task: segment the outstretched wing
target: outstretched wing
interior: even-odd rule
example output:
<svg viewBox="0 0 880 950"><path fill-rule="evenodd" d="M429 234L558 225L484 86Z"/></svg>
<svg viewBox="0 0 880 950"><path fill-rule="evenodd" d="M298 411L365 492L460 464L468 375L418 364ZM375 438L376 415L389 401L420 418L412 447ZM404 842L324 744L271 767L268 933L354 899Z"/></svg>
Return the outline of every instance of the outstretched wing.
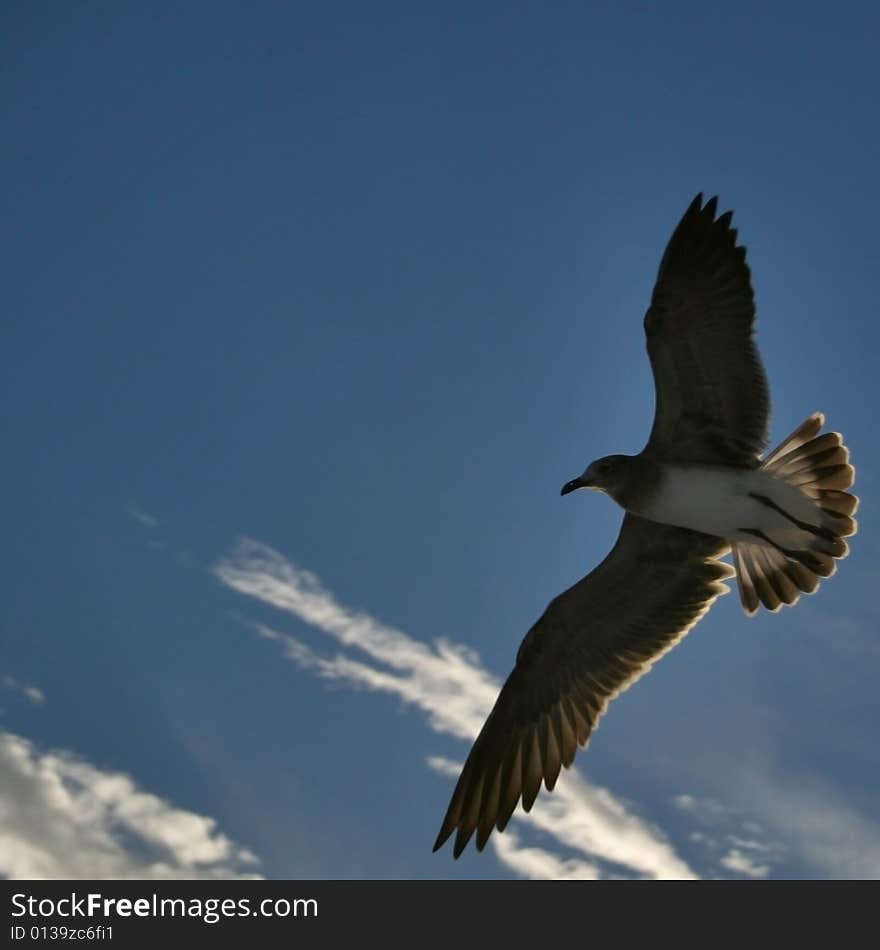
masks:
<svg viewBox="0 0 880 950"><path fill-rule="evenodd" d="M475 831L477 848L481 851L493 829L503 830L521 797L525 811L529 811L543 782L552 791L561 767L572 764L578 745L585 744L610 700L642 675L664 653L676 644L728 587L721 582L734 573L730 566L715 559L728 549L721 540L682 528L663 525L627 514L614 549L596 569L553 601L522 642L515 665L466 760L433 850L437 850L455 830L454 855L458 857Z"/></svg>
<svg viewBox="0 0 880 950"><path fill-rule="evenodd" d="M732 211L715 218L717 197L702 205L702 195L695 197L672 235L664 254L644 324L656 388L655 420L645 451L657 458L677 461L752 466L765 447L769 412L769 396L766 377L754 339L755 306L745 248L736 244L737 231L730 226Z"/></svg>

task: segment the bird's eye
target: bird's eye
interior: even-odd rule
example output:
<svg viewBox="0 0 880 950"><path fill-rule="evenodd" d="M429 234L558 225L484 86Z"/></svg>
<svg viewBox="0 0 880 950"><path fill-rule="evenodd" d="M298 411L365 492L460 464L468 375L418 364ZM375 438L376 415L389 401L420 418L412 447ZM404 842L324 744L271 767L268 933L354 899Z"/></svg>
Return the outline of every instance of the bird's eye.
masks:
<svg viewBox="0 0 880 950"><path fill-rule="evenodd" d="M612 464L609 462L603 462L600 466L600 474L605 475L609 474L612 469Z"/></svg>

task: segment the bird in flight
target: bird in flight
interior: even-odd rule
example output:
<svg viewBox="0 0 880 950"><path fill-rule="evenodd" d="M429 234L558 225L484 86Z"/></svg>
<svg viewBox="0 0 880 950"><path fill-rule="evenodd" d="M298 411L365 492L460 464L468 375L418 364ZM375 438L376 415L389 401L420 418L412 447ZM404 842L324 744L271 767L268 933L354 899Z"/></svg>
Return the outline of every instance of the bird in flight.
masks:
<svg viewBox="0 0 880 950"><path fill-rule="evenodd" d="M745 249L737 244L731 211L716 217L717 197L704 203L700 193L685 211L665 250L644 325L656 394L655 419L647 444L638 456L612 455L598 459L562 488L563 496L581 487L605 492L626 511L617 542L601 565L553 600L522 641L515 664L465 762L435 844L435 852L455 832L454 857L459 856L475 832L477 850L482 850L493 830L503 831L519 801L528 813L543 783L551 791L563 766L570 767L578 747L585 745L611 699L628 687L686 635L728 587L723 581L735 575L745 613L794 605L802 593L813 593L847 553L846 537L855 534L858 497L848 492L856 475L839 432L822 432L824 416L815 413L765 457L770 394L754 338L755 307ZM733 566L719 559L731 552Z"/></svg>

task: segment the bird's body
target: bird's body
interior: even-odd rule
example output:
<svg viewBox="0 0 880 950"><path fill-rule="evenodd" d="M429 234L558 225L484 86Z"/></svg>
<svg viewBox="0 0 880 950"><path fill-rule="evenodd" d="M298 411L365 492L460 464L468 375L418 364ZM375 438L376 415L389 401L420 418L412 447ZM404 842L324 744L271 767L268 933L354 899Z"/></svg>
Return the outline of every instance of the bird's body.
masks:
<svg viewBox="0 0 880 950"><path fill-rule="evenodd" d="M822 524L821 514L813 503L793 485L761 468L749 469L722 466L680 465L667 464L660 467L661 473L653 493L641 504L628 510L656 522L687 528L721 537L731 542L768 543L747 532L757 530L788 548L795 549L810 541L809 533L796 525L793 519L818 527ZM776 507L768 506L761 498L769 498Z"/></svg>
<svg viewBox="0 0 880 950"><path fill-rule="evenodd" d="M735 574L745 612L794 605L802 593L813 593L847 553L846 537L855 534L858 499L849 492L855 473L839 433L821 432L825 417L813 413L773 451L765 455L770 393L754 339L754 298L744 248L737 245L730 211L716 218L716 198L704 204L698 194L674 232L664 253L644 326L656 391L655 419L646 447L636 456L611 455L600 458L562 488L563 495L582 487L603 490L627 511L617 543L601 565L551 602L521 643L515 665L465 763L435 845L436 851L454 831L456 858L475 832L481 850L493 829L502 831L519 801L530 811L542 783L552 791L561 768L571 765L578 746L586 744L609 701L640 677L699 621ZM732 553L733 567L719 559Z"/></svg>

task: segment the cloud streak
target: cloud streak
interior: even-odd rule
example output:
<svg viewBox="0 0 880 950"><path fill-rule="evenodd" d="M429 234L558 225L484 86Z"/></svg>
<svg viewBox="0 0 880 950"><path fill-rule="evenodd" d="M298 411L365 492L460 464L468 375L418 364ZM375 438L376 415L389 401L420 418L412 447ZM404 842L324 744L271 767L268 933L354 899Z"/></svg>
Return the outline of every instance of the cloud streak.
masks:
<svg viewBox="0 0 880 950"><path fill-rule="evenodd" d="M154 516L135 505L132 504L127 507L126 511L131 518L146 527L151 528L157 527L159 523L158 519Z"/></svg>
<svg viewBox="0 0 880 950"><path fill-rule="evenodd" d="M315 575L290 563L280 553L258 542L244 538L233 552L216 565L213 573L227 587L290 614L320 630L348 650L329 656L320 654L299 640L261 624L253 625L258 634L279 644L290 660L324 678L372 691L391 693L424 712L433 730L470 741L476 736L496 697L501 684L484 669L475 653L443 639L430 646L382 623L369 615L340 604ZM530 814L515 812L516 821L541 831L572 855L562 856L545 849L521 845L517 833L492 836L498 859L520 875L531 877L596 877L614 873L656 878L690 879L697 875L675 851L661 831L628 810L610 792L585 780L576 770L569 770L561 777L553 794L543 796ZM458 765L436 757L429 763L441 772L457 772Z"/></svg>
<svg viewBox="0 0 880 950"><path fill-rule="evenodd" d="M4 688L20 695L29 701L32 705L42 705L45 701L45 695L43 691L34 685L22 682L10 675L6 675L2 680Z"/></svg>
<svg viewBox="0 0 880 950"><path fill-rule="evenodd" d="M749 854L738 848L734 847L727 854L722 857L720 862L723 867L736 873L755 878L763 878L769 874L770 868L769 864L759 864Z"/></svg>
<svg viewBox="0 0 880 950"><path fill-rule="evenodd" d="M126 774L101 770L68 752L41 752L27 739L10 732L0 732L0 876L12 879L112 879L255 878L256 857L219 832L213 819L183 810L142 789Z"/></svg>

